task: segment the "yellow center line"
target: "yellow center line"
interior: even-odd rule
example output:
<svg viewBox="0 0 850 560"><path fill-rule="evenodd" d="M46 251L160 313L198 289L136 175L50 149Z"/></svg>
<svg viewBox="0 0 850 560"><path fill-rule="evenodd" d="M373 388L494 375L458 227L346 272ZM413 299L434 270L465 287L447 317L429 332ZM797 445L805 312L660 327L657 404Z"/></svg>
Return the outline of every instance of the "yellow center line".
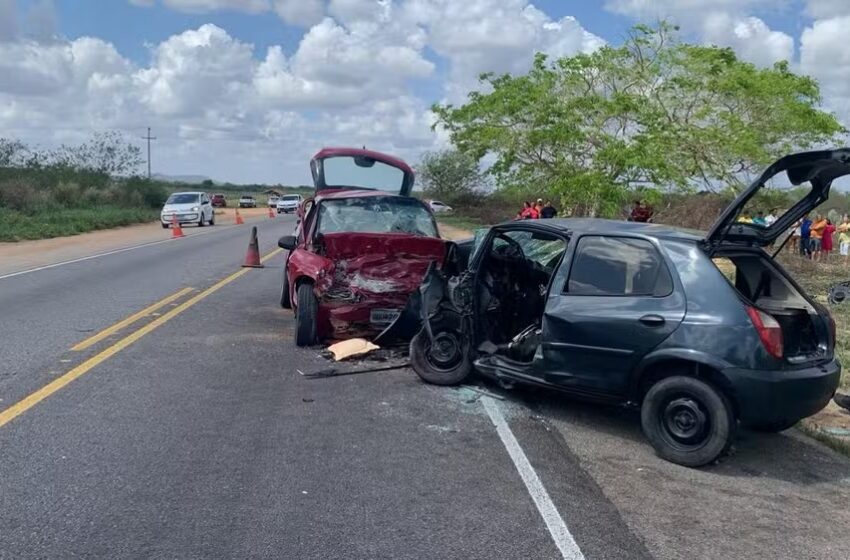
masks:
<svg viewBox="0 0 850 560"><path fill-rule="evenodd" d="M190 287L186 287L140 311L105 329L72 347L71 351L80 351L88 348L143 318L153 313L159 309L169 304L190 292L194 289Z"/></svg>
<svg viewBox="0 0 850 560"><path fill-rule="evenodd" d="M95 367L126 348L207 297L251 270L250 268L243 268L206 289L115 343L8 408L0 412L0 428ZM279 247L263 257L261 261L266 261L282 251Z"/></svg>

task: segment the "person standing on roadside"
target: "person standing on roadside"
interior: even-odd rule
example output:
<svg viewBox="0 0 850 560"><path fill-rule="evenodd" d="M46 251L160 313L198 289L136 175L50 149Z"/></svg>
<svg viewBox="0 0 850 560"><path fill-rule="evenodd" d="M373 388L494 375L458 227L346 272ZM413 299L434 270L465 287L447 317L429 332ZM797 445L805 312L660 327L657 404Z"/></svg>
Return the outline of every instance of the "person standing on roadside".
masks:
<svg viewBox="0 0 850 560"><path fill-rule="evenodd" d="M773 225L777 218L776 213L777 215L777 210L775 209L771 209L768 214L765 218L765 225L769 227Z"/></svg>
<svg viewBox="0 0 850 560"><path fill-rule="evenodd" d="M537 218L541 218L542 216L542 211L544 207L543 199L539 198L536 203L534 207L537 213Z"/></svg>
<svg viewBox="0 0 850 560"><path fill-rule="evenodd" d="M827 225L827 221L821 214L816 214L816 217L810 228L810 250L814 260L820 260L822 249L822 242L825 229Z"/></svg>
<svg viewBox="0 0 850 560"><path fill-rule="evenodd" d="M840 255L844 257L845 267L848 265L848 258L850 258L850 217L844 215L842 222L837 228Z"/></svg>
<svg viewBox="0 0 850 560"><path fill-rule="evenodd" d="M800 255L806 257L811 257L811 231L812 221L807 214L804 216L800 225Z"/></svg>
<svg viewBox="0 0 850 560"><path fill-rule="evenodd" d="M550 200L547 200L540 213L540 217L544 219L550 219L556 217L557 213L557 209L553 206Z"/></svg>
<svg viewBox="0 0 850 560"><path fill-rule="evenodd" d="M822 244L822 253L824 260L828 260L831 252L833 248L833 234L836 230L835 224L834 226L831 221L832 220L826 219L827 224L823 231Z"/></svg>
<svg viewBox="0 0 850 560"><path fill-rule="evenodd" d="M639 200L635 200L633 204L633 208L631 212L629 217L629 221L645 223L649 221L650 213L647 207Z"/></svg>

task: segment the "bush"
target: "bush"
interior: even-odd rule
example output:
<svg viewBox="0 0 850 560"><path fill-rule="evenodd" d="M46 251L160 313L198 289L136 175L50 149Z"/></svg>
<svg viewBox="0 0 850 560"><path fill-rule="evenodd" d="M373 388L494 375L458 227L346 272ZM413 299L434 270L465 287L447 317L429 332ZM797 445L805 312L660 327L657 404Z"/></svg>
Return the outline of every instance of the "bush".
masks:
<svg viewBox="0 0 850 560"><path fill-rule="evenodd" d="M46 192L38 188L38 186L31 181L24 179L8 179L0 182L0 207L4 207L21 212L31 212L47 205L49 197Z"/></svg>

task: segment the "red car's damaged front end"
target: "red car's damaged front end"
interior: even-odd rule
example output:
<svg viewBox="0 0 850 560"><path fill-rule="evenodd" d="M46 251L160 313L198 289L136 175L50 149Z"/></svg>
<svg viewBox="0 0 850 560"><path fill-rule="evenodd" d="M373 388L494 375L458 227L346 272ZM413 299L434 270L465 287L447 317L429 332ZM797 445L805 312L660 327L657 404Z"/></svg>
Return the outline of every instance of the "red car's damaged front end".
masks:
<svg viewBox="0 0 850 560"><path fill-rule="evenodd" d="M325 149L313 159L312 166L317 192L315 197L305 202L300 211L301 218L296 236L281 245L291 249L287 260L281 304L294 309L296 316L296 343L303 346L325 339L375 335L383 330L399 316L412 293L417 290L431 262L443 263L448 245L440 238L431 210L418 199L408 196L413 183L413 171L400 160L374 152L345 149Z"/></svg>

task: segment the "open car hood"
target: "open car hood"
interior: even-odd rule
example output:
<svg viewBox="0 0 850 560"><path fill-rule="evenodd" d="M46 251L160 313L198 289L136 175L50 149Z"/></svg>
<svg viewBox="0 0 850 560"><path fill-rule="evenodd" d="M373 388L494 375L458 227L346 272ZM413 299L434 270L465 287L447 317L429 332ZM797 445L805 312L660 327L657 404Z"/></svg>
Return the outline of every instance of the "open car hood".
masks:
<svg viewBox="0 0 850 560"><path fill-rule="evenodd" d="M771 165L726 208L707 234L706 241L715 244L726 242L765 246L772 243L789 230L805 215L827 200L832 183L837 178L850 174L850 148L796 153L783 157ZM808 193L795 203L770 226L761 226L756 224L736 222L739 216L747 204L770 179L785 172L789 183L795 187L809 182L811 188Z"/></svg>
<svg viewBox="0 0 850 560"><path fill-rule="evenodd" d="M414 183L414 172L404 161L389 155L364 149L344 148L324 148L311 159L311 171L316 192L331 189L357 189L376 190L405 196L409 196Z"/></svg>

